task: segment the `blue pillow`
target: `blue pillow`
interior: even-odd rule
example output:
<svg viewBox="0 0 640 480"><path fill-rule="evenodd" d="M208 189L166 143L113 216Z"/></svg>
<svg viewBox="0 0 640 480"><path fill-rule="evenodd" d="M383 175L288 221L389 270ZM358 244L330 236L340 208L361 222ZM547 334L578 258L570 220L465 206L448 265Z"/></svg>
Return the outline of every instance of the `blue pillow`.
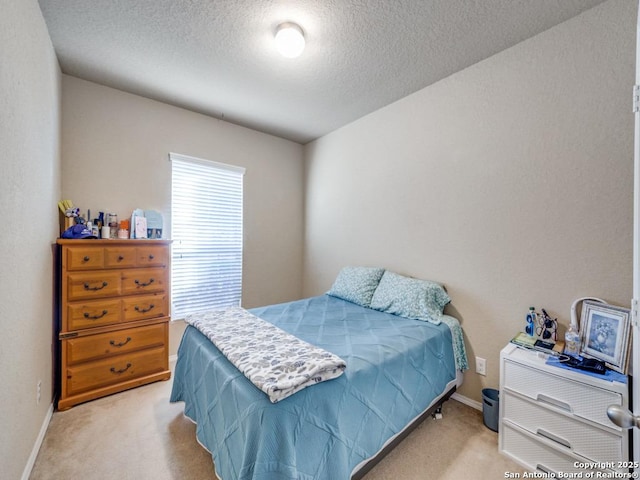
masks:
<svg viewBox="0 0 640 480"><path fill-rule="evenodd" d="M365 307L369 307L375 291L385 271L384 268L374 267L353 267L349 266L343 268L339 273L334 283L331 288L326 294L349 301Z"/></svg>
<svg viewBox="0 0 640 480"><path fill-rule="evenodd" d="M382 277L370 303L370 308L393 314L407 318L421 320L439 324L444 308L451 300L442 285L434 282L407 277L392 272L386 271Z"/></svg>

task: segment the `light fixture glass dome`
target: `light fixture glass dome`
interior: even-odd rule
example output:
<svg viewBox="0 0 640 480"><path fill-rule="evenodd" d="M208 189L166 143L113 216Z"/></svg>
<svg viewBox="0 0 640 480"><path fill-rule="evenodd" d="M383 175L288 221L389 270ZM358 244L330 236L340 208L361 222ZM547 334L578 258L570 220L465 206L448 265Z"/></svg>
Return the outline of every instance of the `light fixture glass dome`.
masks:
<svg viewBox="0 0 640 480"><path fill-rule="evenodd" d="M280 54L288 58L296 58L301 54L305 47L305 40L303 31L297 24L286 22L278 26L275 37L276 47Z"/></svg>

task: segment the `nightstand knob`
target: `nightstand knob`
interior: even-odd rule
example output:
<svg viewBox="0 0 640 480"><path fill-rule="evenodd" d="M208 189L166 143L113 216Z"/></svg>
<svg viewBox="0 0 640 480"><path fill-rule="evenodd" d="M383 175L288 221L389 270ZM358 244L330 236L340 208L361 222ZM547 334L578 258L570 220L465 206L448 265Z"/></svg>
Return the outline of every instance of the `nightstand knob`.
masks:
<svg viewBox="0 0 640 480"><path fill-rule="evenodd" d="M619 405L610 405L607 409L607 415L610 420L615 424L620 427L624 429L629 429L635 427L640 428L640 416L634 416L630 411L623 408Z"/></svg>

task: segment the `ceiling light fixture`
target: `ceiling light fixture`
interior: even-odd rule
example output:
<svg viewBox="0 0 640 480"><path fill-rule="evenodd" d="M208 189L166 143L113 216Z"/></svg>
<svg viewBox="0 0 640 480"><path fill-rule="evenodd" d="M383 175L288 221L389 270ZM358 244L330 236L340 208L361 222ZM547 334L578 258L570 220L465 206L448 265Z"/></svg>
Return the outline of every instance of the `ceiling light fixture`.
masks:
<svg viewBox="0 0 640 480"><path fill-rule="evenodd" d="M280 54L288 58L296 58L301 54L305 47L305 40L303 31L296 23L286 22L281 24L277 27L275 37L276 47Z"/></svg>

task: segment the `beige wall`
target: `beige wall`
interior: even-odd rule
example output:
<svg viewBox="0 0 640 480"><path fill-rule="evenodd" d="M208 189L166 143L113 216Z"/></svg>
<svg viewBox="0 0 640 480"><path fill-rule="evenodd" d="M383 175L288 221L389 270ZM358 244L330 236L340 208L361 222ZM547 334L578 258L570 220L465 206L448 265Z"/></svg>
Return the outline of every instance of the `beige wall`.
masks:
<svg viewBox="0 0 640 480"><path fill-rule="evenodd" d="M570 301L581 295L598 295L623 306L631 296L632 147L630 93L633 82L635 2L612 0L584 14L318 140L305 148L306 174L303 180L302 146L170 106L63 75L62 80L62 147L64 163L60 165L60 71L36 0L3 3L0 18L0 143L4 150L0 188L4 229L0 237L0 326L5 334L0 342L2 389L0 393L0 462L4 479L22 476L50 407L53 280L51 245L58 235L56 201L63 196L95 211L106 207L125 217L134 206L162 210L169 226L169 166L166 156L170 151L246 166L244 305L248 307L289 300L326 291L343 264L382 265L399 272L446 282L454 303L448 311L462 320L472 365L475 354L488 359L488 377L468 373L461 393L479 401L481 386L498 386L498 352L523 324L527 306L544 307L566 325ZM179 324L172 327L173 353L182 328ZM42 402L36 403L37 381L42 381Z"/></svg>
<svg viewBox="0 0 640 480"><path fill-rule="evenodd" d="M636 5L628 0L613 0L361 119L306 146L306 224L303 295L317 294L327 290L343 265L379 265L401 273L445 282L453 302L448 312L462 320L471 367L460 393L479 402L481 388L499 386L499 351L523 327L528 306L543 308L567 326L571 302L578 297L594 294L620 306L630 304L632 280L633 117L631 111L631 88L634 82L634 66ZM475 374L475 356L487 358L487 377Z"/></svg>
<svg viewBox="0 0 640 480"><path fill-rule="evenodd" d="M246 308L298 299L302 294L303 184L302 145L199 114L69 76L63 74L62 81L62 176L62 193L85 211L111 210L126 219L134 208L155 209L163 213L165 221L165 237L170 237L170 210L171 194L169 151L245 167L243 293L243 304ZM170 331L171 353L175 353L184 323L173 323Z"/></svg>
<svg viewBox="0 0 640 480"><path fill-rule="evenodd" d="M26 470L25 466L35 459L31 456L40 431L47 418L52 399L53 271L52 245L58 235L56 204L60 194L59 157L60 101L60 71L37 0L0 1L0 144L2 148L0 183L0 215L2 219L2 230L0 234L0 330L4 333L0 339L0 413L0 461L2 478L19 479ZM37 383L41 381L41 402L37 404Z"/></svg>

